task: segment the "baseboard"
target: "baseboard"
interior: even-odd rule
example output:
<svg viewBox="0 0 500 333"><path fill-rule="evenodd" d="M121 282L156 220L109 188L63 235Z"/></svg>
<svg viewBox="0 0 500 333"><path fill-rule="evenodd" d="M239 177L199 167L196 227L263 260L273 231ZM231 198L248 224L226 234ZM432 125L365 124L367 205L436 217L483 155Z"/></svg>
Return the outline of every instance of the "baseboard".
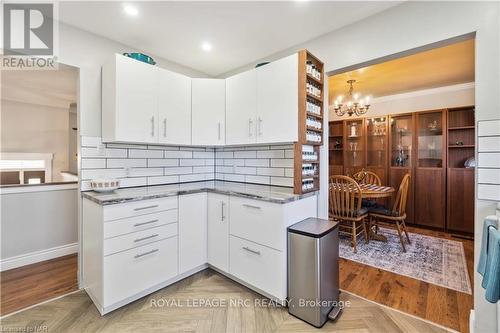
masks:
<svg viewBox="0 0 500 333"><path fill-rule="evenodd" d="M48 249L33 252L13 257L7 258L0 260L0 272L27 265L47 260L56 258L62 256L72 254L78 252L78 242L70 244L59 246Z"/></svg>

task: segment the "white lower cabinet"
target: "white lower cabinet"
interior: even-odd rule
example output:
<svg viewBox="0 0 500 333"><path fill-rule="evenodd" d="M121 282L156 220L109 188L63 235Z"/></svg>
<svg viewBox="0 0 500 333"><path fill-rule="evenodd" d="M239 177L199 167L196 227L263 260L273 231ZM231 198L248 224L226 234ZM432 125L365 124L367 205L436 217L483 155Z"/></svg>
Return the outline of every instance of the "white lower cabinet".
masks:
<svg viewBox="0 0 500 333"><path fill-rule="evenodd" d="M179 196L179 275L207 263L207 193L197 193L195 194L183 195Z"/></svg>
<svg viewBox="0 0 500 333"><path fill-rule="evenodd" d="M230 273L239 279L280 300L285 300L287 296L286 286L286 253L234 236L230 236Z"/></svg>
<svg viewBox="0 0 500 333"><path fill-rule="evenodd" d="M309 217L316 217L316 196L283 204L250 199L229 195L203 192L191 194L103 206L87 199L83 199L83 281L86 290L102 314L106 313L177 281L204 268L208 263L230 277L238 279L242 283L275 300L284 301L287 296L287 263L286 230L288 226Z"/></svg>
<svg viewBox="0 0 500 333"><path fill-rule="evenodd" d="M104 257L104 285L103 289L104 293L104 306L105 308L159 284L176 276L178 263L177 252L177 235L173 237L155 242L132 249Z"/></svg>
<svg viewBox="0 0 500 333"><path fill-rule="evenodd" d="M229 213L229 197L225 195L210 193L209 192L208 197L208 260L209 264L225 272L229 272L229 222L230 218Z"/></svg>

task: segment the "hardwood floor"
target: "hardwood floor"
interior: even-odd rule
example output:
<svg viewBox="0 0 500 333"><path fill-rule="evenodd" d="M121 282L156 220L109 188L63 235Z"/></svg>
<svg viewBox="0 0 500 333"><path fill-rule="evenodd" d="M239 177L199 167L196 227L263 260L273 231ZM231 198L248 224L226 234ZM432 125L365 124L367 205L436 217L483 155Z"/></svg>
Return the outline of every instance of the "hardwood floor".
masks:
<svg viewBox="0 0 500 333"><path fill-rule="evenodd" d="M439 324L461 332L469 332L469 319L470 311L473 307L473 295L466 294L411 278L375 268L340 258L340 285L342 289L376 302ZM474 285L473 277L474 263L473 249L474 245L472 240L465 240L452 237L448 234L441 232L428 230L412 227L408 227L409 232L418 233L461 241L464 247L468 270L472 286Z"/></svg>
<svg viewBox="0 0 500 333"><path fill-rule="evenodd" d="M203 271L101 317L97 310L85 292L81 291L18 313L3 319L1 329L7 331L81 332L178 332L183 331L200 332L318 332L317 328L311 326L288 314L287 309L279 306L261 306L256 301L264 298L252 291L212 270L208 269ZM329 322L324 325L321 332L423 332L430 333L447 331L434 325L343 292L340 299L350 302L336 323ZM194 300L220 301L219 306L189 306ZM154 305L161 305L160 300L172 302L164 307ZM249 303L238 303L238 300L245 301Z"/></svg>
<svg viewBox="0 0 500 333"><path fill-rule="evenodd" d="M5 271L0 273L0 313L2 316L61 295L74 291L78 289L77 280L77 254L73 254L29 265Z"/></svg>

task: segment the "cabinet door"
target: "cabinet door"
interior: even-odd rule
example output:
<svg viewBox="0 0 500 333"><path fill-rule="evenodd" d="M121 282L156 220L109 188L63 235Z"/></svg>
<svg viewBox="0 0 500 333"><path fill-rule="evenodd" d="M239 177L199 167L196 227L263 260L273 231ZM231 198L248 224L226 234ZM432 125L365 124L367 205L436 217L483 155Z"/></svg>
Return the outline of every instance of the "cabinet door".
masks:
<svg viewBox="0 0 500 333"><path fill-rule="evenodd" d="M445 225L445 209L446 205L445 188L445 172L443 169L433 168L416 168L415 195L415 206L414 211L416 224L444 229Z"/></svg>
<svg viewBox="0 0 500 333"><path fill-rule="evenodd" d="M191 144L191 78L187 77L183 75L165 70L159 70L159 94L158 98L159 124L159 143L187 145Z"/></svg>
<svg viewBox="0 0 500 333"><path fill-rule="evenodd" d="M158 139L158 119L157 114L158 100L157 96L158 78L158 68L148 64L120 55L116 55L115 92L115 115L116 129L115 137L116 141L147 143L156 143Z"/></svg>
<svg viewBox="0 0 500 333"><path fill-rule="evenodd" d="M255 121L257 108L257 78L256 70L250 70L226 79L226 144L239 144L256 143Z"/></svg>
<svg viewBox="0 0 500 333"><path fill-rule="evenodd" d="M449 168L447 178L448 193L447 198L447 210L448 214L447 223L448 223L447 228L450 231L457 231L472 234L474 231L474 169L470 168Z"/></svg>
<svg viewBox="0 0 500 333"><path fill-rule="evenodd" d="M298 53L257 68L257 143L265 143L294 142L298 140Z"/></svg>
<svg viewBox="0 0 500 333"><path fill-rule="evenodd" d="M229 272L229 199L227 195L214 194L210 193L208 196L208 263L226 272Z"/></svg>
<svg viewBox="0 0 500 333"><path fill-rule="evenodd" d="M184 195L179 196L179 222L179 275L197 267L207 262L207 193L196 193L198 194Z"/></svg>
<svg viewBox="0 0 500 333"><path fill-rule="evenodd" d="M225 80L221 79L192 79L192 145L223 145L225 142Z"/></svg>

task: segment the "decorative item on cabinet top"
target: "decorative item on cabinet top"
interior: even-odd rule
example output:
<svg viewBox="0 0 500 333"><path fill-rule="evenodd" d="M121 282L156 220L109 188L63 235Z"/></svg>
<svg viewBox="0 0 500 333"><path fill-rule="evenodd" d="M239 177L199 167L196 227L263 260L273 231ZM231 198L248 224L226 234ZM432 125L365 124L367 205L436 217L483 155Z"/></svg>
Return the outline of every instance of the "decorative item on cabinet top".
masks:
<svg viewBox="0 0 500 333"><path fill-rule="evenodd" d="M123 53L123 55L128 57L142 62L147 63L151 65L156 65L156 63L153 58L149 56L142 53L138 53L134 52L132 53Z"/></svg>

